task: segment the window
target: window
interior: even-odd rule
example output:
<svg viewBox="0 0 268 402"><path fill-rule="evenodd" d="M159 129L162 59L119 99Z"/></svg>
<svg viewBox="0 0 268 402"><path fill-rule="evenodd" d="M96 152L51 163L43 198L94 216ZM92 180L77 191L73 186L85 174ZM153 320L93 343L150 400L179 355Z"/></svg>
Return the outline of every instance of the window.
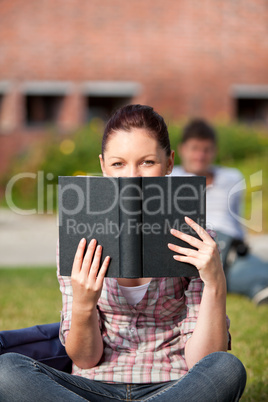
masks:
<svg viewBox="0 0 268 402"><path fill-rule="evenodd" d="M234 87L233 93L235 102L235 118L240 121L249 124L255 123L268 125L268 86L261 86L239 85Z"/></svg>
<svg viewBox="0 0 268 402"><path fill-rule="evenodd" d="M268 123L268 99L254 98L238 98L237 101L237 112L236 112L238 120L243 122L250 123Z"/></svg>
<svg viewBox="0 0 268 402"><path fill-rule="evenodd" d="M60 113L62 109L65 96L71 92L71 85L69 82L51 81L30 81L23 84L22 91L25 96L25 121L27 126L34 127L56 124L58 123Z"/></svg>
<svg viewBox="0 0 268 402"><path fill-rule="evenodd" d="M86 107L85 120L88 121L95 117L98 117L105 121L107 121L113 112L120 107L132 102L134 97L139 94L141 87L140 85L134 82L108 81L93 81L84 83L83 88L83 93L86 97Z"/></svg>
<svg viewBox="0 0 268 402"><path fill-rule="evenodd" d="M59 114L63 100L63 96L43 95L27 95L26 98L26 124L29 126L36 126L56 123L58 119Z"/></svg>
<svg viewBox="0 0 268 402"><path fill-rule="evenodd" d="M88 96L86 103L86 121L90 121L91 119L96 117L100 118L105 121L107 121L114 111L120 107L127 104L131 103L131 97L125 97L99 96Z"/></svg>

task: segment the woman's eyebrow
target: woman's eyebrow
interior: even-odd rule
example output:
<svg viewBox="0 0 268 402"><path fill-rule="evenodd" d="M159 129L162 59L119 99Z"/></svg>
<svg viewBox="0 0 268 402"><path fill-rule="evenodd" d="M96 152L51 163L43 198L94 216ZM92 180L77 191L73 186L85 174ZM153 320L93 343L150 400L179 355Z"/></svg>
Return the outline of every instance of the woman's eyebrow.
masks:
<svg viewBox="0 0 268 402"><path fill-rule="evenodd" d="M110 156L106 159L114 159L112 158L118 159L122 159L122 160L125 158L118 156Z"/></svg>
<svg viewBox="0 0 268 402"><path fill-rule="evenodd" d="M157 157L157 154L146 154L140 157L140 159L142 159L150 157Z"/></svg>
<svg viewBox="0 0 268 402"><path fill-rule="evenodd" d="M144 154L146 155L142 155L140 158L140 159L152 156L154 157L158 156L155 154ZM114 158L119 159L123 159L121 160L125 159L124 157L112 155L113 156L110 156L106 159L110 159Z"/></svg>

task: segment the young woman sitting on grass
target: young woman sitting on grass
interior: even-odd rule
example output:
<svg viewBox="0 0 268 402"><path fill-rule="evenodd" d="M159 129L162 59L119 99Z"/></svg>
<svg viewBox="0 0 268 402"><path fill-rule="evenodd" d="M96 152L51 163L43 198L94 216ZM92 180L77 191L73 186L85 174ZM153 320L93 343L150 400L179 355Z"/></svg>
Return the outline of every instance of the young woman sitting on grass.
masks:
<svg viewBox="0 0 268 402"><path fill-rule="evenodd" d="M192 220L185 217L186 223L199 234L199 239L172 229L172 235L185 241L196 249L184 248L172 244L168 245L176 260L195 265L201 277L145 278L130 279L122 278L106 278L105 274L109 264L109 255L100 263L102 247L93 239L86 249L86 239L81 240L74 259L71 277L58 276L63 299L63 304L60 337L73 363L72 374L60 372L26 357L16 354L7 354L0 357L0 401L79 401L88 400L92 402L137 400L144 401L207 401L238 401L242 394L247 380L243 364L234 356L228 353L228 320L226 316L226 282L216 243L209 234ZM103 175L115 177L164 176L172 172L174 153L170 148L169 136L165 122L150 106L130 105L119 109L110 119L105 129L100 159Z"/></svg>

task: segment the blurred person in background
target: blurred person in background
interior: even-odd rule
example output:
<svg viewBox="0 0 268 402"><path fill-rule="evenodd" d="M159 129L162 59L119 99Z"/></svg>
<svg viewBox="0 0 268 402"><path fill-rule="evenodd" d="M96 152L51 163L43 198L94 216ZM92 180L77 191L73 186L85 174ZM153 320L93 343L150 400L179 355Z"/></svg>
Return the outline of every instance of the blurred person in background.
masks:
<svg viewBox="0 0 268 402"><path fill-rule="evenodd" d="M235 218L242 215L244 195L242 191L230 192L237 184L244 180L243 176L238 169L213 165L217 154L217 136L214 128L203 119L194 119L187 124L183 130L181 142L178 146L178 153L181 159L181 165L173 167L172 176L196 175L205 176L207 185L206 197L207 203L207 227L216 231L218 240L222 255L222 259L226 275L228 290L229 292L241 294L245 295L252 299L256 304L261 304L268 303L268 264L257 257L249 253L248 247L245 241L245 231L238 219Z"/></svg>

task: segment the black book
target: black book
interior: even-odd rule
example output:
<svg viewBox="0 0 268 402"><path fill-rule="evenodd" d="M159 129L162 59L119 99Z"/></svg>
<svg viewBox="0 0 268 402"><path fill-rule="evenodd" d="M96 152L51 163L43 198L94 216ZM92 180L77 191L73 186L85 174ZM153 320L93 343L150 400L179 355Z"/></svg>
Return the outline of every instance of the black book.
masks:
<svg viewBox="0 0 268 402"><path fill-rule="evenodd" d="M175 228L198 238L198 234L185 223L184 217L188 216L205 228L206 220L206 211L205 194L206 184L205 177L177 177L173 176L163 177L136 177L132 178L124 177L114 178L108 177L72 176L61 176L59 180L59 217L60 273L65 276L70 276L74 258L79 241L84 237L89 242L94 237L103 248L102 258L109 255L111 259L106 276L120 278L155 277L198 276L198 271L193 265L176 261L173 257L174 253L166 246L169 243L192 247L170 234L170 229Z"/></svg>

